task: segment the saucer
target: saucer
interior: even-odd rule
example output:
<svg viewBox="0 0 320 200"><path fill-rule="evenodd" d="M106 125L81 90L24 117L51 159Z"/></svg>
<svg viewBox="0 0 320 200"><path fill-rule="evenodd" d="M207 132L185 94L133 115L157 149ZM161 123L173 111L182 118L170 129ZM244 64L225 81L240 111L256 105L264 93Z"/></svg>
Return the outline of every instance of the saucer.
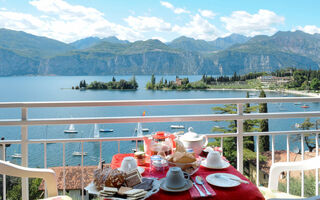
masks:
<svg viewBox="0 0 320 200"><path fill-rule="evenodd" d="M140 174L144 173L145 169L142 167L138 166L137 168ZM123 172L121 168L118 168L118 170Z"/></svg>
<svg viewBox="0 0 320 200"><path fill-rule="evenodd" d="M207 164L207 160L203 160L202 162L201 160L201 166L211 169L224 169L230 166L230 163L227 162L223 160L222 161L223 166L215 167L217 166L208 166Z"/></svg>
<svg viewBox="0 0 320 200"><path fill-rule="evenodd" d="M160 179L160 188L165 191L170 192L181 192L189 190L193 185L192 181L190 180L186 180L185 185L183 187L176 189L174 189L166 187L165 180L167 178L164 178Z"/></svg>

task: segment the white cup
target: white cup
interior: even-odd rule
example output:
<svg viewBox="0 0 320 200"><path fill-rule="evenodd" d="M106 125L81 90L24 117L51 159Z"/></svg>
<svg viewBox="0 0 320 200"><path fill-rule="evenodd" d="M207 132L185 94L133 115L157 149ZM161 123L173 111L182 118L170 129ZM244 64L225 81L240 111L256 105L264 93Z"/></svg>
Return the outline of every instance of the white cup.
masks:
<svg viewBox="0 0 320 200"><path fill-rule="evenodd" d="M133 158L135 157L125 157L122 162L121 165L120 170L124 172L128 172L132 170L137 169L137 163L135 159Z"/></svg>
<svg viewBox="0 0 320 200"><path fill-rule="evenodd" d="M178 189L184 187L186 183L187 180L190 179L190 175L185 172L182 171L181 168L177 167L170 167L168 171L166 176L165 183L166 187L174 189Z"/></svg>
<svg viewBox="0 0 320 200"><path fill-rule="evenodd" d="M207 166L212 167L222 167L223 165L223 160L219 152L217 151L210 151L207 157L206 162Z"/></svg>

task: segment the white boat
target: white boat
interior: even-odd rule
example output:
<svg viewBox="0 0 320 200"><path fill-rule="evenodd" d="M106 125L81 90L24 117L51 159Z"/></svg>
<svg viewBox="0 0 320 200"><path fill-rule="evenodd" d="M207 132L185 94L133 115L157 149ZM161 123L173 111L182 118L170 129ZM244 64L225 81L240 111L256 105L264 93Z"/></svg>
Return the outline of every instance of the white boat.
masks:
<svg viewBox="0 0 320 200"><path fill-rule="evenodd" d="M142 127L141 123L138 123L137 126L137 128L135 128L135 132L137 133L137 137L141 131L141 136L142 134L142 132L149 132L149 128L142 128Z"/></svg>
<svg viewBox="0 0 320 200"><path fill-rule="evenodd" d="M294 103L294 105L301 105L303 103L299 102L295 102L297 103Z"/></svg>
<svg viewBox="0 0 320 200"><path fill-rule="evenodd" d="M14 153L14 154L10 156L13 158L22 158L22 155L19 153Z"/></svg>
<svg viewBox="0 0 320 200"><path fill-rule="evenodd" d="M99 138L100 136L100 134L98 124L94 124L94 138Z"/></svg>
<svg viewBox="0 0 320 200"><path fill-rule="evenodd" d="M75 151L71 154L74 156L83 156L81 155L86 156L87 154L87 152L82 152L84 153Z"/></svg>
<svg viewBox="0 0 320 200"><path fill-rule="evenodd" d="M74 125L72 124L70 124L69 128L66 130L64 130L64 133L74 134L79 132L77 130L76 131Z"/></svg>
<svg viewBox="0 0 320 200"><path fill-rule="evenodd" d="M173 129L183 129L186 128L182 125L171 125L170 127Z"/></svg>
<svg viewBox="0 0 320 200"><path fill-rule="evenodd" d="M99 132L113 132L115 130L113 129L99 129Z"/></svg>

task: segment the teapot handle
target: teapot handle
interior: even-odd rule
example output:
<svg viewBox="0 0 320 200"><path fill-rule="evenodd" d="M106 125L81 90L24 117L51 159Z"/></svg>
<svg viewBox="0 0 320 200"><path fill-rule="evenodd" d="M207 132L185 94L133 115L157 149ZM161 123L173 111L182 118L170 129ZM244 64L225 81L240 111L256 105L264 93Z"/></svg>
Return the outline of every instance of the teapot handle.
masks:
<svg viewBox="0 0 320 200"><path fill-rule="evenodd" d="M205 139L205 142L203 146L207 146L208 142L208 139L206 135L203 135L203 139Z"/></svg>

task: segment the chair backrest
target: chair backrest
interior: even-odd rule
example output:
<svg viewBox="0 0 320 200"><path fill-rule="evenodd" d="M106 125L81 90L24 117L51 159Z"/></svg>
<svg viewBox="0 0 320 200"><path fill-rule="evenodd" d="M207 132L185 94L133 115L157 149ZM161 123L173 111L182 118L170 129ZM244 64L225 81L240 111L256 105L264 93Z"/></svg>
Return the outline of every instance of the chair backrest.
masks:
<svg viewBox="0 0 320 200"><path fill-rule="evenodd" d="M57 184L54 170L48 169L28 168L17 165L1 160L0 161L0 174L4 174L10 176L20 177L27 178L40 178L44 179L45 182L47 187L48 197L58 196Z"/></svg>
<svg viewBox="0 0 320 200"><path fill-rule="evenodd" d="M315 157L310 159L296 162L281 162L275 163L271 166L270 170L269 179L268 188L272 190L277 190L278 188L278 180L281 173L281 172L288 171L306 170L317 169L315 168L320 168L320 157Z"/></svg>

